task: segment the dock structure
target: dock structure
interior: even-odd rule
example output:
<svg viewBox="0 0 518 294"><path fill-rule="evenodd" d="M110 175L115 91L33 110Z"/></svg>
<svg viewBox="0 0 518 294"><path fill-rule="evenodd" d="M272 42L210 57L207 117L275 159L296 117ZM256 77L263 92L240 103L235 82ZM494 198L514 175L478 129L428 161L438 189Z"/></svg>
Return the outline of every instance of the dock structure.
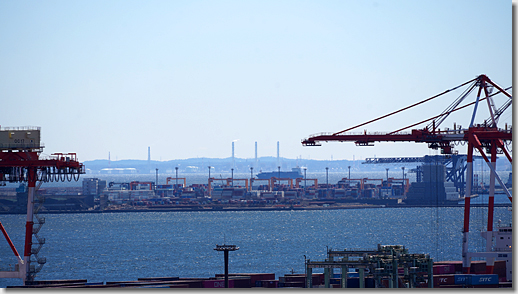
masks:
<svg viewBox="0 0 518 294"><path fill-rule="evenodd" d="M427 254L410 254L404 246L400 245L382 245L378 244L377 250L347 250L339 251L327 250L328 258L324 261L312 261L308 260L306 263L306 288L312 288L312 272L314 268L324 268L324 288L330 288L330 279L333 274L333 269L337 268L341 269L341 288L347 288L347 280L349 269L353 269L359 274L359 288L365 288L365 276L367 272L374 280L376 289L386 287L382 280L387 280L388 288L398 288L400 284L409 288L415 288L421 283L427 282L429 288L433 288L433 280L433 259Z"/></svg>

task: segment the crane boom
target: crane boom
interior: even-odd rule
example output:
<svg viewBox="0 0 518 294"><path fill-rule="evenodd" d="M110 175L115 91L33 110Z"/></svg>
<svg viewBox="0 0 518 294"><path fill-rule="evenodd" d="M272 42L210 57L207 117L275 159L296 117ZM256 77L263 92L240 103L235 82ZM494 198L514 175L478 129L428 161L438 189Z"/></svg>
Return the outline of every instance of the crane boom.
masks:
<svg viewBox="0 0 518 294"><path fill-rule="evenodd" d="M454 88L410 106L402 109L369 121L343 131L332 133L323 133L312 135L302 141L302 146L321 146L320 142L338 141L339 142L354 142L359 146L373 146L374 142L405 142L428 143L428 147L432 149L436 149L440 148L443 154L452 154L453 148L452 143L458 141L468 142L470 129L464 129L442 130L438 129L439 124L444 121L444 117L453 112L478 103L473 102L463 106L458 105L475 86L480 86L479 95L483 88L486 97L480 97L477 102L488 99L497 93L490 95L486 88L492 86L511 99L505 105L495 112L499 116L508 106L512 100L512 96L503 89L494 83L485 75L480 75L475 79ZM413 125L414 126L427 121L433 120L430 125L422 129L413 129L409 132L400 132L410 127L403 128L396 131L385 133L378 132L370 133L365 132L361 133L353 133L347 132L353 129L397 113L415 106L465 85L471 82L473 82L469 90L464 93L454 104L441 114L432 118ZM504 141L512 141L512 127L510 130L497 128L494 124L489 125L487 119L484 125L474 125L474 131L481 134L477 135L482 141L487 141L493 139L498 138Z"/></svg>

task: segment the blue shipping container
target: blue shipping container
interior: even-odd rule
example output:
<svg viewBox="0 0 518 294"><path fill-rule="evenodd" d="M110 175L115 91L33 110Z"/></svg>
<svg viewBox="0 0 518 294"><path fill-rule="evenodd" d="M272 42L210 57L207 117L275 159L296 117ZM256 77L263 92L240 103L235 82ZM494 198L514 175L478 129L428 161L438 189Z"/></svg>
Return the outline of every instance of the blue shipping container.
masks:
<svg viewBox="0 0 518 294"><path fill-rule="evenodd" d="M499 280L498 279L498 275L496 274L481 274L479 275L475 274L467 277L467 285L493 285L498 284Z"/></svg>
<svg viewBox="0 0 518 294"><path fill-rule="evenodd" d="M359 277L359 273L357 272L347 272L347 277ZM340 273L334 273L333 276L333 278L341 278L342 276L342 274Z"/></svg>
<svg viewBox="0 0 518 294"><path fill-rule="evenodd" d="M454 280L456 285L465 285L467 282L467 276L471 276L471 274L458 274L454 276Z"/></svg>

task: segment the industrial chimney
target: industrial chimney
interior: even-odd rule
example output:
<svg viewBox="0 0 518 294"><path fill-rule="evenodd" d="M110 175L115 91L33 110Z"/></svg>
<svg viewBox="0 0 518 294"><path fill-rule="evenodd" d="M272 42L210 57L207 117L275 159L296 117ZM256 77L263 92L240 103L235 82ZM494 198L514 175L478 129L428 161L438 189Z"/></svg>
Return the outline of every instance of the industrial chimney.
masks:
<svg viewBox="0 0 518 294"><path fill-rule="evenodd" d="M277 141L277 165L280 166L280 152L279 141Z"/></svg>

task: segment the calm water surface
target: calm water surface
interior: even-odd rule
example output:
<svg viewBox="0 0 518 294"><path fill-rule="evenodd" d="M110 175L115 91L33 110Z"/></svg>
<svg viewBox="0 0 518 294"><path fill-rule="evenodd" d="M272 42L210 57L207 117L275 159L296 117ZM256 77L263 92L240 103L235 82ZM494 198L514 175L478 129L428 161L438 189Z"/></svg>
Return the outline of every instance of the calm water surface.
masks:
<svg viewBox="0 0 518 294"><path fill-rule="evenodd" d="M377 208L365 209L305 211L235 212L149 212L86 214L45 214L46 222L38 235L47 239L39 255L48 259L36 279L86 279L91 282L135 280L140 277L176 276L183 277L208 277L224 272L223 253L213 250L216 244L235 244L241 249L230 253L230 272L260 272L275 273L277 278L291 272L304 273L304 254L310 260L324 260L327 247L334 249L374 249L379 244L393 244L404 245L412 253L428 253L436 260L461 260L461 249L463 208ZM25 215L1 215L0 219L18 250L23 253ZM6 241L0 241L0 270L7 270L9 264L14 265L16 261ZM484 208L472 209L473 231L483 227L487 212ZM495 222L510 223L513 214L506 208L495 208ZM482 251L483 243L476 233L469 241L471 249ZM21 281L16 279L0 279L0 286L21 285Z"/></svg>

